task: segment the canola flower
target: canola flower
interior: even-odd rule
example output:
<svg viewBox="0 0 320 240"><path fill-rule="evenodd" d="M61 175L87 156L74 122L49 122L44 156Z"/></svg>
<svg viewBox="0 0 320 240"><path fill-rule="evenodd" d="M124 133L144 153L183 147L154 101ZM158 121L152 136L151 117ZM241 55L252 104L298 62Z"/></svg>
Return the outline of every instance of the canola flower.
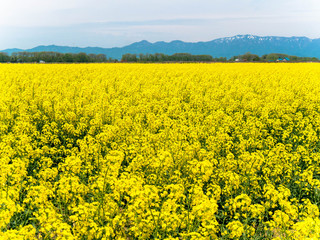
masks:
<svg viewBox="0 0 320 240"><path fill-rule="evenodd" d="M0 239L171 239L320 239L319 203L320 199L320 69L317 63L285 64L249 64L66 64L38 65L30 64L0 64Z"/></svg>

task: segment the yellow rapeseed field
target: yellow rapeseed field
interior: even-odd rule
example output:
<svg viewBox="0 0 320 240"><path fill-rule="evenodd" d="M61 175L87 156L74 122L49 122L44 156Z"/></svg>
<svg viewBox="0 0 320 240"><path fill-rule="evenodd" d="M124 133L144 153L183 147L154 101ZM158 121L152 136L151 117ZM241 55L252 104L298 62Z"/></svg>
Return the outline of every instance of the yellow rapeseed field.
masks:
<svg viewBox="0 0 320 240"><path fill-rule="evenodd" d="M320 239L319 205L320 197L320 65L315 63L255 63L234 64L56 64L48 65L26 64L0 64L0 239L54 239L102 239L266 239Z"/></svg>

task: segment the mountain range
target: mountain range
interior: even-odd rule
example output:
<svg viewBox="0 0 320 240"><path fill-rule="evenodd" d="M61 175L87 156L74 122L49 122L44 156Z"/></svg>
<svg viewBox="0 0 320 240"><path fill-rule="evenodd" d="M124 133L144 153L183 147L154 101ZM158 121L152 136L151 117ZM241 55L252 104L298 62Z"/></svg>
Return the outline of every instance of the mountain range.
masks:
<svg viewBox="0 0 320 240"><path fill-rule="evenodd" d="M237 36L221 38L205 42L186 42L177 40L169 42L160 41L158 42L152 43L145 40L122 47L107 48L95 47L88 47L82 48L78 47L60 46L53 45L45 46L39 46L29 49L16 49L18 48L2 50L10 55L14 52L23 52L21 51L33 52L50 51L64 53L76 53L83 52L89 54L104 54L109 58L120 59L123 54L130 53L134 54L145 53L163 53L169 55L176 53L202 54L211 55L214 57L226 57L228 58L249 52L253 54L261 55L271 53L281 53L303 57L315 57L320 58L320 38L316 39L312 39L305 37L289 37L267 36L243 35L235 35Z"/></svg>

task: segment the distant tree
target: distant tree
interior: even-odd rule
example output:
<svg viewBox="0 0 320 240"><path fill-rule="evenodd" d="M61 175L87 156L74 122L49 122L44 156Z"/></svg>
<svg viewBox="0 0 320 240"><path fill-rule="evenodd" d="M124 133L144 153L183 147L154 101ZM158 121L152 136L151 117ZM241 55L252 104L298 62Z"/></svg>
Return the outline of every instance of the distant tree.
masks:
<svg viewBox="0 0 320 240"><path fill-rule="evenodd" d="M108 60L107 61L107 56L104 54L100 54L96 55L97 62L107 62ZM113 59L111 58L109 58L109 61L113 61Z"/></svg>
<svg viewBox="0 0 320 240"><path fill-rule="evenodd" d="M73 62L84 63L107 62L117 62L117 59L107 58L105 54L87 54L83 52L76 54L70 53L46 52L27 52L22 52L13 53L10 57L5 53L0 53L0 62L7 62L9 61L14 63L19 62L35 62L44 61L49 63L60 62L72 63ZM172 55L167 55L162 53L146 54L135 54L127 53L122 56L121 61L124 62L227 62L227 58L224 57L214 58L210 55L193 55L189 53L176 53ZM299 62L314 61L312 62L319 61L319 59L314 57L306 57L290 56L286 54L276 53L265 54L260 57L257 55L249 52L242 55L235 56L229 59L229 61L234 61L238 58L240 61L255 62L263 61L267 62L272 61L276 61L280 58L282 59L286 58L290 61Z"/></svg>
<svg viewBox="0 0 320 240"><path fill-rule="evenodd" d="M75 62L82 63L89 62L89 58L86 53L81 52L81 53L76 54L75 57Z"/></svg>
<svg viewBox="0 0 320 240"><path fill-rule="evenodd" d="M210 55L194 55L187 53L176 53L172 55L167 55L162 53L148 54L144 54L140 53L138 57L134 54L124 54L122 57L121 61L124 62L137 62L135 61L142 62L193 62L209 62L214 61L213 57ZM226 61L225 57L223 60Z"/></svg>
<svg viewBox="0 0 320 240"><path fill-rule="evenodd" d="M257 62L261 60L261 59L258 55L250 53L251 52L248 52L244 54L243 55L235 56L233 57L240 60L240 61L253 62Z"/></svg>
<svg viewBox="0 0 320 240"><path fill-rule="evenodd" d="M9 62L10 60L10 58L7 53L0 52L0 62Z"/></svg>
<svg viewBox="0 0 320 240"><path fill-rule="evenodd" d="M215 58L215 61L218 62L227 62L227 58L225 57L221 57L219 58Z"/></svg>
<svg viewBox="0 0 320 240"><path fill-rule="evenodd" d="M65 55L64 53L63 60L65 62L70 63L74 62L74 54L70 53L66 53Z"/></svg>
<svg viewBox="0 0 320 240"><path fill-rule="evenodd" d="M124 54L122 57L121 61L124 62L137 62L138 60L137 56L138 55L134 54L126 53L128 54Z"/></svg>

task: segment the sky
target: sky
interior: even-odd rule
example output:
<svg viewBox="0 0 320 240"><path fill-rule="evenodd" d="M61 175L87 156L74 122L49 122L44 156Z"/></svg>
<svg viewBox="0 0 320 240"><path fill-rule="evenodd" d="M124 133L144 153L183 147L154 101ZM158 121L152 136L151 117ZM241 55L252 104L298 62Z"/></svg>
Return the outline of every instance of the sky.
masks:
<svg viewBox="0 0 320 240"><path fill-rule="evenodd" d="M120 47L142 40L146 40L150 42L180 40L188 42L209 41L217 38L228 37L240 34L251 34L261 36L305 36L311 38L320 38L320 0L314 0L183 0L83 0L0 0L0 49L15 48L27 49L40 45L52 45L87 47Z"/></svg>

